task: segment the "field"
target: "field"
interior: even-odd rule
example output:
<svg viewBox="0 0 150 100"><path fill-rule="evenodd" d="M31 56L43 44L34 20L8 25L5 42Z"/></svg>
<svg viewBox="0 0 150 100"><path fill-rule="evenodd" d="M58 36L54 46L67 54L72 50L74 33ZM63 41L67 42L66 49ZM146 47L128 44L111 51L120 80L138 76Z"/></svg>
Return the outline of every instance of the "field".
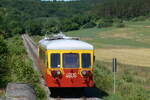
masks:
<svg viewBox="0 0 150 100"><path fill-rule="evenodd" d="M117 95L121 95L127 99L125 100L149 100L150 94L150 63L150 20L146 20L148 21L129 22L125 22L125 27L123 28L109 27L111 28L105 28L97 29L99 28L84 29L76 31L67 32L66 34L70 36L71 35L72 36L81 37L81 40L83 40L92 44L95 46L95 50L96 60L97 60L95 70L96 68L95 76L96 74L95 81L97 85L97 87L106 91L110 94L112 94L112 87L108 87L112 84L112 71L111 73L112 68L111 66L112 58L117 58L118 63L119 62L118 66L118 70L116 74L117 78L116 89L117 87ZM102 66L107 67L107 69L111 72L104 71ZM117 99L112 99L115 100L123 100L125 99L115 98Z"/></svg>
<svg viewBox="0 0 150 100"><path fill-rule="evenodd" d="M118 59L119 63L133 65L141 66L150 67L150 49L128 49L124 48L126 49L96 49L96 59L102 61L106 61L111 62L114 57Z"/></svg>
<svg viewBox="0 0 150 100"><path fill-rule="evenodd" d="M116 57L118 59L119 63L125 64L129 64L133 65L140 66L150 67L150 44L150 22L148 19L147 21L129 22L125 22L126 26L123 28L118 28L114 27L98 29L98 28L85 29L76 31L67 32L66 34L70 36L78 36L82 38L80 39L88 42L94 45L96 49L95 48L96 54L96 59L102 61L111 62L112 58Z"/></svg>
<svg viewBox="0 0 150 100"><path fill-rule="evenodd" d="M95 67L95 82L97 87L107 92L110 96L109 95L110 98L113 93L113 74L111 70L112 70L112 64L111 62L113 57L117 58L118 62L118 67L116 75L116 90L117 97L115 97L113 97L117 99L107 99L108 100L149 100L150 94L150 67L150 38L150 29L149 24L150 26L150 22L148 19L147 21L129 22L125 22L126 26L123 28L110 27L106 28L99 28L83 29L76 31L72 31L64 33L69 36L81 37L81 40L85 41L94 45L95 49L96 60ZM44 37L38 36L33 36L32 38L37 42ZM121 98L117 98L119 96L123 97Z"/></svg>

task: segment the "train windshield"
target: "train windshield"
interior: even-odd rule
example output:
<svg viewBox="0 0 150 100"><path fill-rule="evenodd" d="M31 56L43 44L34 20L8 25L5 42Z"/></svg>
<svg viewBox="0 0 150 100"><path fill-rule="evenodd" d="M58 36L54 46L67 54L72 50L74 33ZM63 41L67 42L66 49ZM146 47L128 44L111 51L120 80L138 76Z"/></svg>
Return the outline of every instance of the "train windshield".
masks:
<svg viewBox="0 0 150 100"><path fill-rule="evenodd" d="M91 54L87 53L82 53L82 66L83 68L87 68L91 67Z"/></svg>
<svg viewBox="0 0 150 100"><path fill-rule="evenodd" d="M60 66L60 54L58 53L52 53L51 56L51 68L59 68Z"/></svg>
<svg viewBox="0 0 150 100"><path fill-rule="evenodd" d="M63 67L66 68L79 68L79 54L77 53L64 53L63 56Z"/></svg>

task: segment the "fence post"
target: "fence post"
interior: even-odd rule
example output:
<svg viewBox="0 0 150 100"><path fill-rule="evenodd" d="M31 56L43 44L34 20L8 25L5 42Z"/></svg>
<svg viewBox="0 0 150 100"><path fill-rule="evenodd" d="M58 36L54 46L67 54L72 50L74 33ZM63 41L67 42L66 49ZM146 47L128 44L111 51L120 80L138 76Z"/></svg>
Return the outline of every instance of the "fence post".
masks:
<svg viewBox="0 0 150 100"><path fill-rule="evenodd" d="M112 62L112 66L113 78L113 91L115 95L116 92L116 78L117 66L117 59L115 58L113 58Z"/></svg>

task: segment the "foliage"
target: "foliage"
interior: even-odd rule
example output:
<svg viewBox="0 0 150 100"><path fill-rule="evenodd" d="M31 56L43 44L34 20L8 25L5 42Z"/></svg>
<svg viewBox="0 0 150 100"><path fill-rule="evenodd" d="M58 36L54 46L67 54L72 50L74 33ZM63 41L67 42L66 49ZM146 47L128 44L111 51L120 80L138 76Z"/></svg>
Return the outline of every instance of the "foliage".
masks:
<svg viewBox="0 0 150 100"><path fill-rule="evenodd" d="M114 27L121 28L125 27L125 24L122 22L123 23L117 23L113 24L116 26Z"/></svg>
<svg viewBox="0 0 150 100"><path fill-rule="evenodd" d="M46 100L46 93L42 87L38 84L36 83L34 86L34 88L36 92L36 94L38 98L37 100Z"/></svg>
<svg viewBox="0 0 150 100"><path fill-rule="evenodd" d="M8 82L16 82L25 83L29 83L33 84L37 93L38 100L45 100L46 96L44 95L46 95L44 91L39 85L39 74L35 71L34 70L31 66L32 66L32 62L31 61L27 56L25 49L23 45L23 42L20 36L16 36L11 38L7 38L7 42L5 42L3 37L1 35L0 38L0 88L5 88Z"/></svg>
<svg viewBox="0 0 150 100"><path fill-rule="evenodd" d="M95 75L95 82L97 83L96 86L101 89L107 91L107 92L111 90L112 84L113 80L112 82L112 77L110 73L109 75L110 72L102 65L96 65L95 68L95 73L94 71Z"/></svg>
<svg viewBox="0 0 150 100"><path fill-rule="evenodd" d="M6 42L3 37L4 36L0 35L0 88L2 88L6 86L8 81L7 79L7 75L9 74L8 64L7 63L8 59L7 55L8 57L8 48Z"/></svg>
<svg viewBox="0 0 150 100"><path fill-rule="evenodd" d="M143 20L147 18L146 16L149 16L150 12L149 0L85 0L75 1L65 2L61 1L57 2L45 2L38 0L6 0L0 0L0 33L8 37L14 36L15 34L19 34L28 33L32 35L42 35L47 34L56 33L60 31L68 31L77 30L83 28L91 28L95 26L97 23L97 27L101 28L102 27L107 27L112 25L112 21L109 19L108 21L108 17L118 19L125 20L129 20L131 19L135 21L138 20ZM116 27L124 27L124 23L118 22L119 23L115 23Z"/></svg>
<svg viewBox="0 0 150 100"><path fill-rule="evenodd" d="M81 27L82 28L86 28L84 29L88 28L92 28L96 26L95 23L91 22L90 22L86 24Z"/></svg>
<svg viewBox="0 0 150 100"><path fill-rule="evenodd" d="M107 19L102 19L98 20L97 25L98 28L100 28L112 26L113 21L111 20L113 19L107 18L109 19L105 18Z"/></svg>
<svg viewBox="0 0 150 100"><path fill-rule="evenodd" d="M11 80L12 81L17 82L21 82L34 83L39 81L38 75L33 69L31 66L32 66L31 61L28 61L28 59L22 59L26 57L13 55L11 59L11 63L10 61L11 65L10 64L11 68L11 73L10 73L12 77Z"/></svg>
<svg viewBox="0 0 150 100"><path fill-rule="evenodd" d="M138 16L140 17L136 17L131 20L133 21L145 21L147 18L144 16Z"/></svg>
<svg viewBox="0 0 150 100"><path fill-rule="evenodd" d="M109 96L105 97L104 96L104 100L149 100L150 93L148 89L144 89L146 88L144 87L140 84L136 82L135 83L134 75L130 73L131 69L130 71L125 71L125 73L121 73L117 72L116 75L116 92L114 95L112 92L113 88L110 88L113 86L110 84L114 83L112 82L113 78L111 74L107 68L108 66L112 66L111 65L107 63L108 64L100 62L97 61L96 63L99 65L97 65L95 70L98 70L95 73L95 79L96 77L95 82L98 88L102 89L108 93L109 93ZM106 75L105 76L106 79L104 80L102 75ZM121 67L124 66L119 64L120 68ZM103 87L107 87L106 86L110 89L105 88L101 88ZM103 73L101 76L102 71L101 71L103 68ZM106 81L107 80L111 80L110 82ZM121 71L121 68L120 69ZM136 76L137 78L137 75ZM109 76L111 77L108 77ZM105 84L104 82L105 81ZM101 86L102 84L102 87Z"/></svg>
<svg viewBox="0 0 150 100"><path fill-rule="evenodd" d="M114 18L113 21L114 26L118 28L122 28L125 27L125 22L124 24L123 20L116 18Z"/></svg>
<svg viewBox="0 0 150 100"><path fill-rule="evenodd" d="M131 74L127 71L127 73L126 71L122 77L123 80L127 82L133 82L133 78Z"/></svg>
<svg viewBox="0 0 150 100"><path fill-rule="evenodd" d="M102 0L101 2L96 4L95 9L94 7L93 12L99 16L106 17L110 16L118 18L122 18L129 19L134 17L138 17L139 16L144 15L144 16L149 14L150 10L150 5L149 7L150 1L148 0Z"/></svg>

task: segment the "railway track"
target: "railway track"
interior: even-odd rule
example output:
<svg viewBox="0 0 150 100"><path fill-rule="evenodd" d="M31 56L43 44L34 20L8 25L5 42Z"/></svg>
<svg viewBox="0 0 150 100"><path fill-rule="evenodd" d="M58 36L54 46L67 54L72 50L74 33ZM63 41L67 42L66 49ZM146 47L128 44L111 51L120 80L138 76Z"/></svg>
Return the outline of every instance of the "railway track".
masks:
<svg viewBox="0 0 150 100"><path fill-rule="evenodd" d="M65 91L66 89L59 91L61 90L57 90L61 93L57 93L56 91L53 93L56 95L54 96L50 96L50 92L52 95L51 91L52 93L51 88L50 90L47 86L46 88L44 80L42 77L40 78L42 87L44 88L48 95L47 96L48 99L46 100L103 100L97 97L97 96L89 96L88 94L92 95L91 94L90 91L91 93L92 91L90 89L84 90L85 94L87 95L83 96L85 95L80 95L80 91L81 92L80 90L76 91L72 90L74 91L71 90L69 93L68 92L65 94ZM33 67L39 72L40 72L36 66L38 66L37 60L38 54L38 49L36 43L26 34L24 34L23 36L22 34L22 38L24 42L24 44L27 50L28 54L33 61L34 63ZM71 92L73 93L70 93L74 95L79 94L79 96L76 97L69 95L70 92ZM67 95L66 97L62 95L66 95ZM89 92L89 93L86 94L86 92ZM55 93L55 92L56 92L56 94ZM93 93L95 95L96 93L95 94Z"/></svg>
<svg viewBox="0 0 150 100"><path fill-rule="evenodd" d="M29 50L28 50L34 57L35 58L36 57L37 59L38 54L38 50L37 46L29 36L25 34L26 35L22 35L23 41L24 39L24 45L25 43L26 47L28 47Z"/></svg>

